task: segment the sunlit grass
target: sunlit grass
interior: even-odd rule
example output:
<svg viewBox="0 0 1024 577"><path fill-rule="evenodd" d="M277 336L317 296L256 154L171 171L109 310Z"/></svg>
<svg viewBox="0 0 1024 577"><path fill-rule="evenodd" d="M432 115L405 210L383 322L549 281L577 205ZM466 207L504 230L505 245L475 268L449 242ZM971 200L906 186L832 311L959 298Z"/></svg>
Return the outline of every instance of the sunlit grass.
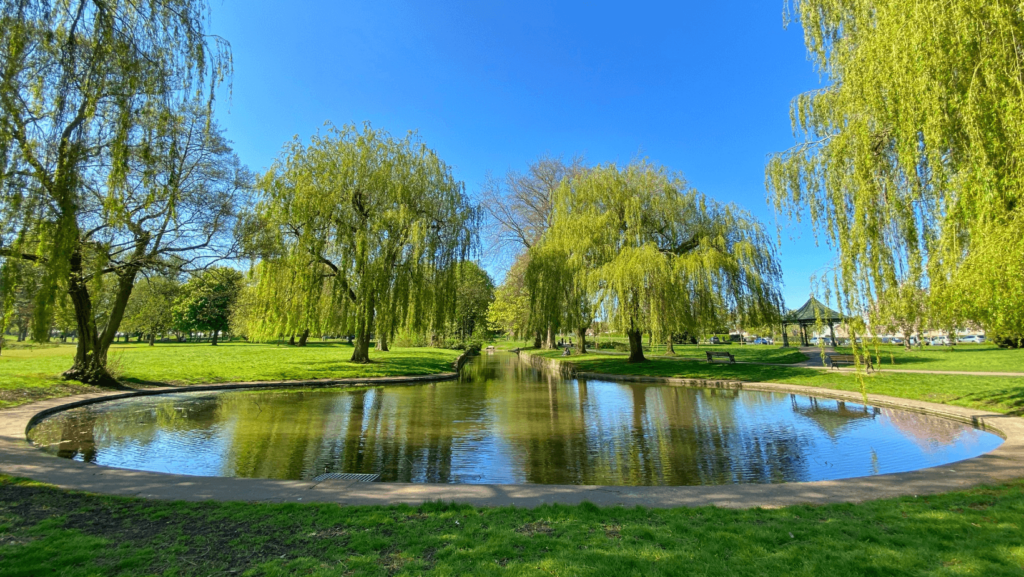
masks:
<svg viewBox="0 0 1024 577"><path fill-rule="evenodd" d="M865 346L882 369L889 368L923 370L963 371L974 372L1024 372L1024 350L1003 349L991 344L959 344L955 346L928 346L906 350L903 346L891 345L868 345ZM838 347L837 353L850 353L849 347Z"/></svg>
<svg viewBox="0 0 1024 577"><path fill-rule="evenodd" d="M388 352L371 351L371 364L348 363L353 348L346 344L311 341L305 348L274 344L223 343L215 347L207 343L163 343L150 347L144 343L117 344L112 346L108 358L109 366L123 383L138 385L175 385L243 381L297 380L431 374L452 371L452 364L461 351L425 348L394 348ZM0 408L49 397L93 390L79 383L60 380L60 373L71 366L75 349L73 344L55 347L30 347L6 350L0 356Z"/></svg>
<svg viewBox="0 0 1024 577"><path fill-rule="evenodd" d="M600 508L593 505L484 509L450 504L380 507L341 507L326 504L168 503L74 493L0 477L0 573L7 575L235 575L559 575L610 576L687 575L932 575L965 574L998 576L1024 573L1019 539L1024 529L1024 482L928 497L891 499L855 505L796 506L770 510Z"/></svg>

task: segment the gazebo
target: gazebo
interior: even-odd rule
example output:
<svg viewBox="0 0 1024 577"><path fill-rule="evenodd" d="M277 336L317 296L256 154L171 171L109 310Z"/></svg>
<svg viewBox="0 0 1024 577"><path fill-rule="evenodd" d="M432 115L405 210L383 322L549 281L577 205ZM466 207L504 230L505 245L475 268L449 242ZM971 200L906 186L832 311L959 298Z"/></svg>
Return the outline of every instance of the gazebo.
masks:
<svg viewBox="0 0 1024 577"><path fill-rule="evenodd" d="M782 322L784 346L789 347L788 336L785 329L790 325L798 325L800 328L801 346L809 346L806 330L806 326L821 323L828 325L833 345L835 346L834 323L842 323L845 319L841 314L828 308L812 296L802 307L783 316Z"/></svg>

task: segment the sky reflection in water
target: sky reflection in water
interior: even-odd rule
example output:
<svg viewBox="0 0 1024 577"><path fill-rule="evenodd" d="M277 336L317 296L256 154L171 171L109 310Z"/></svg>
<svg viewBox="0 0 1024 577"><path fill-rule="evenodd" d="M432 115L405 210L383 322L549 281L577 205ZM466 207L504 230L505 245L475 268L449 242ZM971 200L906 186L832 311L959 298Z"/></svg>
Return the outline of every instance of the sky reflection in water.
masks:
<svg viewBox="0 0 1024 577"><path fill-rule="evenodd" d="M380 473L382 481L453 483L522 483L624 485L692 485L826 480L907 471L974 457L995 449L1003 439L961 423L915 413L797 395L562 379L520 364L513 354L495 354L472 360L458 382L352 390L246 391L177 394L109 402L65 411L42 421L29 435L43 450L68 458L130 469L208 476L308 479L325 472Z"/></svg>

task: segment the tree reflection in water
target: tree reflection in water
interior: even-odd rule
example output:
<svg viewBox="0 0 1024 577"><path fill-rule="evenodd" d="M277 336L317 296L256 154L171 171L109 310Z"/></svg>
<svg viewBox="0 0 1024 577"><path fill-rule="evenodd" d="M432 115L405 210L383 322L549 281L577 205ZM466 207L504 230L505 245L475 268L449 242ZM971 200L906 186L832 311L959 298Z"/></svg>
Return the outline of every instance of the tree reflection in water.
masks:
<svg viewBox="0 0 1024 577"><path fill-rule="evenodd" d="M47 418L31 432L34 442L61 456L121 467L194 474L268 478L308 479L325 472L378 473L384 481L452 483L521 482L549 484L686 485L806 481L910 470L978 455L999 446L1000 438L955 422L837 401L786 394L563 379L528 367L512 355L495 354L469 362L458 382L345 390L241 391L132 399L79 408Z"/></svg>

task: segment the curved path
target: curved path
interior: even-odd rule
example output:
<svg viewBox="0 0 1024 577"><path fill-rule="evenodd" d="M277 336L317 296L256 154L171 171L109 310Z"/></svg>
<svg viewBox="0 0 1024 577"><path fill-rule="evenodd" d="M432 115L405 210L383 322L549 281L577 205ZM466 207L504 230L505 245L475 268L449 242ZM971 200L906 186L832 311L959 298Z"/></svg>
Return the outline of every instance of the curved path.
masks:
<svg viewBox="0 0 1024 577"><path fill-rule="evenodd" d="M976 458L912 472L827 481L798 483L663 487L532 485L495 485L382 483L363 483L347 481L300 481L186 476L118 469L63 459L40 452L26 441L26 429L44 415L75 406L141 394L235 388L281 388L289 386L327 386L325 381L306 381L299 383L238 383L140 391L136 393L103 393L48 400L0 411L0 473L37 480L64 488L103 494L170 500L202 501L207 500L266 502L323 502L351 505L417 504L433 500L455 501L480 506L536 506L547 503L577 504L586 501L602 506L670 507L714 505L733 508L774 507L805 503L818 504L862 501L895 496L935 494L1024 477L1024 419L957 407L869 394L868 403L933 414L966 422L997 433L1007 439L998 449ZM790 393L863 402L861 395L834 390L790 385L644 377L580 373L580 377L626 381L659 382L667 385L736 388ZM455 378L453 373L444 375L332 381L328 384L373 386L384 383L417 383Z"/></svg>

